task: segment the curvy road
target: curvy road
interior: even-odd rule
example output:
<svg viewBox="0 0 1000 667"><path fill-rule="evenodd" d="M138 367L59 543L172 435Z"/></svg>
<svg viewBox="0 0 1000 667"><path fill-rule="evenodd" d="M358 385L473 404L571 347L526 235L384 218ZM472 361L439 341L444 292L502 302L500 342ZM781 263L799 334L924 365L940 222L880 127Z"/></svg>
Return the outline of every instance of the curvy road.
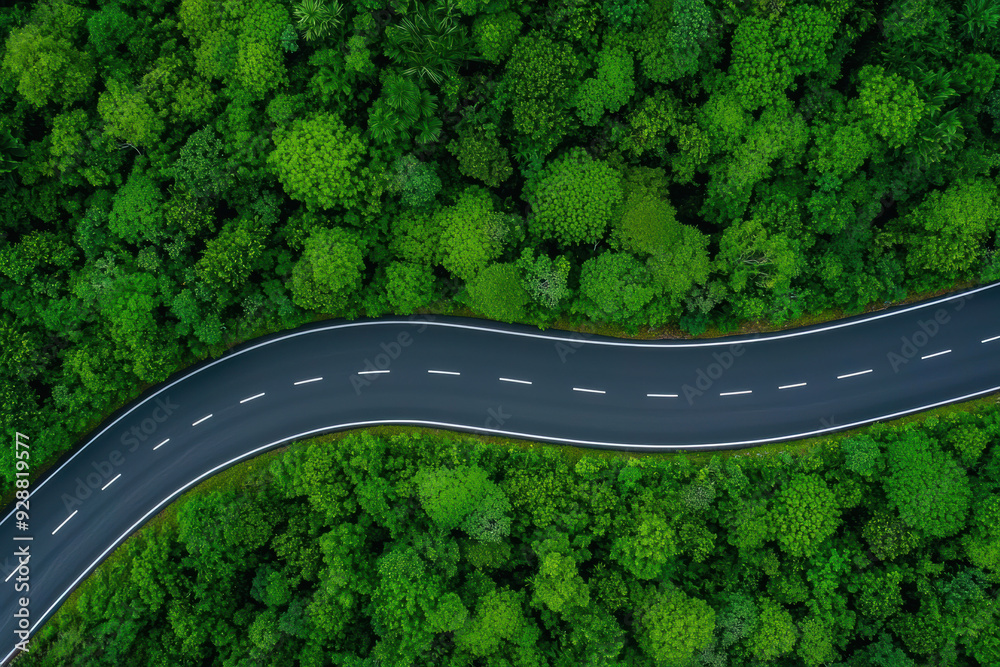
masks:
<svg viewBox="0 0 1000 667"><path fill-rule="evenodd" d="M695 341L636 341L440 317L323 322L252 341L174 376L110 418L91 437L31 489L24 528L10 506L0 524L0 577L0 653L5 663L17 652L18 632L33 634L74 587L131 533L189 487L232 464L279 445L319 433L383 423L412 424L584 446L649 451L736 448L832 432L1000 391L1000 282L922 303L786 332ZM21 444L30 452L31 434L26 432Z"/></svg>

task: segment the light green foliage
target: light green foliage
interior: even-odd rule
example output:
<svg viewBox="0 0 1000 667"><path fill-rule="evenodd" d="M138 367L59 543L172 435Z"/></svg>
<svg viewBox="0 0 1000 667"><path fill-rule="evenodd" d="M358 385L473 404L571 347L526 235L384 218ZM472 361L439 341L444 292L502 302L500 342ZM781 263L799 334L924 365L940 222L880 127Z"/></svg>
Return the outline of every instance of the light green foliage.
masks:
<svg viewBox="0 0 1000 667"><path fill-rule="evenodd" d="M868 478L875 474L880 468L881 450L877 443L869 436L860 435L841 440L840 445L844 454L846 467L851 471Z"/></svg>
<svg viewBox="0 0 1000 667"><path fill-rule="evenodd" d="M390 306L396 314L407 315L429 304L434 294L435 279L430 265L398 261L390 264L386 267L387 283L386 291Z"/></svg>
<svg viewBox="0 0 1000 667"><path fill-rule="evenodd" d="M154 109L161 120L182 124L186 121L197 124L206 122L210 117L210 110L215 101L215 95L211 90L207 82L191 72L185 62L178 55L172 54L158 59L151 70L142 77L138 90L144 95L144 100Z"/></svg>
<svg viewBox="0 0 1000 667"><path fill-rule="evenodd" d="M268 228L258 219L246 217L238 222L227 224L217 237L208 241L204 252L195 267L199 277L215 289L227 285L233 288L241 287L264 252Z"/></svg>
<svg viewBox="0 0 1000 667"><path fill-rule="evenodd" d="M1000 201L994 179L964 179L950 183L945 191L935 190L930 192L913 211L899 220L897 236L907 245L906 268L913 275L937 274L947 280L956 280L972 267L981 256L987 239L1000 223Z"/></svg>
<svg viewBox="0 0 1000 667"><path fill-rule="evenodd" d="M797 654L807 667L816 667L829 664L838 657L833 645L832 629L829 624L815 615L811 615L799 623L800 639L796 649Z"/></svg>
<svg viewBox="0 0 1000 667"><path fill-rule="evenodd" d="M570 295L571 291L568 285L568 278L570 270L570 263L566 256L558 255L555 259L540 253L536 258L531 248L524 248L516 263L522 285L534 302L547 309L553 310L557 309L562 301Z"/></svg>
<svg viewBox="0 0 1000 667"><path fill-rule="evenodd" d="M36 107L42 107L51 102L57 103L65 107L87 96L96 73L91 55L73 48L69 38L51 34L41 26L33 23L12 30L6 40L2 66L4 71L16 80L18 92L30 103ZM83 11L73 7L82 16Z"/></svg>
<svg viewBox="0 0 1000 667"><path fill-rule="evenodd" d="M235 80L254 95L263 99L270 91L288 82L284 65L284 53L282 49L282 32L289 19L287 10L280 4L273 2L259 2L254 5L252 13L244 17L240 24L239 44L236 59Z"/></svg>
<svg viewBox="0 0 1000 667"><path fill-rule="evenodd" d="M274 133L275 150L267 157L267 164L283 186L288 195L314 208L327 209L339 206L350 208L359 203L368 171L362 164L367 149L357 132L349 130L336 115L323 113L307 120L295 120L289 129L277 128Z"/></svg>
<svg viewBox="0 0 1000 667"><path fill-rule="evenodd" d="M754 632L750 635L749 646L751 651L756 658L763 661L769 661L788 653L792 650L797 639L797 630L791 615L782 605L769 598L760 599L760 611Z"/></svg>
<svg viewBox="0 0 1000 667"><path fill-rule="evenodd" d="M676 534L660 507L653 506L633 506L633 511L628 522L619 528L619 535L613 539L610 556L624 569L638 579L654 579L660 576L664 568L679 551L676 541Z"/></svg>
<svg viewBox="0 0 1000 667"><path fill-rule="evenodd" d="M621 207L624 197L619 173L605 161L592 159L584 149L577 147L569 151L546 166L534 193L528 196L534 215L530 222L532 232L543 238L551 238L566 246L578 243L594 244L602 238L608 223L621 213Z"/></svg>
<svg viewBox="0 0 1000 667"><path fill-rule="evenodd" d="M513 114L514 130L530 139L543 154L550 152L569 129L566 112L578 81L579 64L570 44L566 42L555 42L549 37L539 32L532 32L519 38L506 65L502 83L501 99Z"/></svg>
<svg viewBox="0 0 1000 667"><path fill-rule="evenodd" d="M890 444L887 451L889 474L882 482L889 500L899 510L901 518L909 526L931 537L940 538L952 536L962 530L969 509L971 492L967 475L949 455L942 451L921 434L911 433L911 437L902 438Z"/></svg>
<svg viewBox="0 0 1000 667"><path fill-rule="evenodd" d="M425 563L415 548L407 547L393 550L381 557L378 563L378 584L372 596L372 620L382 636L372 655L384 659L391 657L402 664L413 664L415 659L432 645L434 634L426 618L436 609L441 592L441 581L430 577Z"/></svg>
<svg viewBox="0 0 1000 667"><path fill-rule="evenodd" d="M437 527L444 531L450 531L460 527L470 536L483 541L494 542L510 533L510 519L505 513L510 510L510 505L501 489L488 478L488 474L477 466L458 466L454 468L421 469L415 478L422 507Z"/></svg>
<svg viewBox="0 0 1000 667"><path fill-rule="evenodd" d="M730 289L737 294L743 293L747 298L735 302L741 317L752 318L762 317L762 302L753 298L757 295L786 290L792 281L803 269L803 260L796 243L783 234L769 234L761 223L755 218L745 222L737 222L725 230L720 241L720 250L714 261L717 269L727 276Z"/></svg>
<svg viewBox="0 0 1000 667"><path fill-rule="evenodd" d="M435 171L434 164L420 162L414 155L405 155L396 159L387 174L388 178L387 190L399 194L404 205L410 207L424 206L432 202L441 188L441 180Z"/></svg>
<svg viewBox="0 0 1000 667"><path fill-rule="evenodd" d="M451 221L452 217L445 212L433 215L422 210L408 210L395 217L391 222L392 238L390 249L394 255L406 261L430 266L441 263L442 253L440 242L443 223Z"/></svg>
<svg viewBox="0 0 1000 667"><path fill-rule="evenodd" d="M671 586L665 590L647 592L641 608L636 613L640 627L637 638L640 647L646 655L659 663L673 663L688 660L710 644L716 623L716 613L705 601L690 597L679 589Z"/></svg>
<svg viewBox="0 0 1000 667"><path fill-rule="evenodd" d="M963 536L962 541L966 553L970 561L978 567L996 573L1000 573L1000 495L993 493L982 497L975 503L972 513L971 529L968 534Z"/></svg>
<svg viewBox="0 0 1000 667"><path fill-rule="evenodd" d="M493 320L508 322L521 321L525 316L526 312L525 308L529 300L529 295L522 285L520 279L520 272L514 263L495 263L478 272L474 278L467 284L468 303L473 310Z"/></svg>
<svg viewBox="0 0 1000 667"><path fill-rule="evenodd" d="M468 282L491 261L499 256L510 233L506 216L496 211L488 191L478 186L469 186L463 191L454 205L442 208L435 214L436 224L441 230L440 249L442 256L441 265L458 278Z"/></svg>
<svg viewBox="0 0 1000 667"><path fill-rule="evenodd" d="M343 8L338 0L301 0L294 5L293 11L298 23L298 29L305 39L309 41L325 38L337 29L343 21L340 17Z"/></svg>
<svg viewBox="0 0 1000 667"><path fill-rule="evenodd" d="M131 86L116 79L112 79L106 82L107 90L100 95L97 106L98 111L105 123L104 133L108 136L124 141L136 147L148 148L158 140L165 128L165 124L147 100L144 94Z"/></svg>
<svg viewBox="0 0 1000 667"><path fill-rule="evenodd" d="M574 306L574 310L586 314L588 318L598 321L613 322L623 324L635 321L648 303L654 298L658 290L652 285L649 270L633 256L627 253L604 252L595 258L587 260L582 267L580 282L580 303Z"/></svg>
<svg viewBox="0 0 1000 667"><path fill-rule="evenodd" d="M809 5L796 5L777 17L747 17L737 26L733 41L733 52L730 73L736 93L745 109L753 111L769 104L784 95L785 91L793 88L794 79L798 76L818 71L827 64L826 50L831 46L840 19L830 11Z"/></svg>
<svg viewBox="0 0 1000 667"><path fill-rule="evenodd" d="M499 63L510 51L522 29L522 20L518 14L510 10L495 14L485 14L477 17L473 25L473 37L482 56L491 63Z"/></svg>
<svg viewBox="0 0 1000 667"><path fill-rule="evenodd" d="M477 601L474 614L469 624L455 635L454 639L457 647L476 657L485 657L496 653L505 641L514 641L526 623L521 607L521 595L505 588L491 590Z"/></svg>
<svg viewBox="0 0 1000 667"><path fill-rule="evenodd" d="M588 606L590 602L590 594L586 583L580 576L575 559L561 550L565 547L556 540L548 539L537 545L535 549L539 564L539 571L531 580L533 591L531 602L534 606L543 606L556 614L565 615L575 608Z"/></svg>
<svg viewBox="0 0 1000 667"><path fill-rule="evenodd" d="M352 231L338 227L337 228L317 230L306 239L302 256L295 265L292 275L291 286L294 301L302 307L319 312L331 314L341 313L347 308L349 299L360 286L364 262L364 252L358 235Z"/></svg>
<svg viewBox="0 0 1000 667"><path fill-rule="evenodd" d="M840 513L834 494L818 476L804 474L793 477L791 481L784 484L774 499L774 528L778 542L785 552L793 556L811 556L817 554L821 543L833 535L840 524Z"/></svg>
<svg viewBox="0 0 1000 667"><path fill-rule="evenodd" d="M712 22L712 13L703 0L676 0L672 2L655 2L650 9L647 22L641 33L639 48L643 73L652 80L659 83L667 83L696 73L703 46L708 39Z"/></svg>
<svg viewBox="0 0 1000 667"><path fill-rule="evenodd" d="M681 116L680 103L669 90L657 90L654 94L646 96L628 116L629 132L621 139L621 148L635 158L640 157L649 151L659 156L666 154L666 144L676 133L681 125Z"/></svg>
<svg viewBox="0 0 1000 667"><path fill-rule="evenodd" d="M468 177L479 180L492 188L497 188L510 177L513 171L506 148L500 142L495 124L488 123L480 128L471 128L459 132L459 136L448 143L446 149L458 159L460 173Z"/></svg>
<svg viewBox="0 0 1000 667"><path fill-rule="evenodd" d="M163 235L162 194L148 174L134 170L126 183L116 194L113 207L109 216L109 227L113 233L129 243L138 244L144 241L154 242Z"/></svg>
<svg viewBox="0 0 1000 667"><path fill-rule="evenodd" d="M810 162L810 168L824 174L828 173L844 178L858 171L865 161L874 155L876 147L870 134L858 124L838 122L832 122L814 127L815 145L814 157Z"/></svg>
<svg viewBox="0 0 1000 667"><path fill-rule="evenodd" d="M605 112L615 113L625 105L634 93L633 66L632 58L623 45L604 46L598 55L595 76L584 80L576 91L573 104L577 109L577 113L584 125L593 126L597 124Z"/></svg>
<svg viewBox="0 0 1000 667"><path fill-rule="evenodd" d="M946 440L959 455L964 466L971 466L975 464L989 443L989 437L985 431L969 423L951 425L946 432Z"/></svg>
<svg viewBox="0 0 1000 667"><path fill-rule="evenodd" d="M913 137L926 109L926 103L920 98L913 82L893 73L887 73L882 67L875 65L866 65L859 71L859 96L855 103L862 114L870 130L884 139L890 148L897 148L909 142Z"/></svg>
<svg viewBox="0 0 1000 667"><path fill-rule="evenodd" d="M375 67L371 60L372 55L370 50L366 46L367 42L364 36L359 34L354 34L348 41L348 48L351 50L346 59L346 64L349 69L360 74L369 75L375 73Z"/></svg>

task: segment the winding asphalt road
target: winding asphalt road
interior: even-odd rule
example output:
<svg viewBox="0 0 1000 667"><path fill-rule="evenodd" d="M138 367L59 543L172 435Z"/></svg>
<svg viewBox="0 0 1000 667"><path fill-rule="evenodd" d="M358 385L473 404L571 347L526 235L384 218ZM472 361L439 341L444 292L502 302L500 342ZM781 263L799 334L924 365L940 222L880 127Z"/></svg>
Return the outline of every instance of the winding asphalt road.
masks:
<svg viewBox="0 0 1000 667"><path fill-rule="evenodd" d="M318 324L252 341L169 379L113 417L30 492L27 529L18 529L14 508L8 507L1 523L0 654L6 663L17 651L19 623L33 634L73 588L127 536L189 487L236 462L285 443L320 433L380 423L405 423L595 447L648 451L736 448L830 432L1000 391L1000 283L924 303L782 333L697 341L637 342L432 316ZM31 558L20 568L15 553L27 545Z"/></svg>

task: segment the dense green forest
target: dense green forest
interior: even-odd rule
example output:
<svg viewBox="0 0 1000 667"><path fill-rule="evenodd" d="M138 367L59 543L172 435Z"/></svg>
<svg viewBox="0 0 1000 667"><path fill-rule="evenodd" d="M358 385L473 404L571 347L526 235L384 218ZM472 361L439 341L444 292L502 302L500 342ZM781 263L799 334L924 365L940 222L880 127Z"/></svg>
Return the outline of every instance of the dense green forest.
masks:
<svg viewBox="0 0 1000 667"><path fill-rule="evenodd" d="M787 665L865 667L1000 665L1000 409L991 404L985 411L927 418L921 426L875 426L863 435L825 441L801 456L715 455L701 468L681 456L630 459L587 454L572 461L558 448L527 451L484 444L469 437L375 436L365 431L296 444L242 483L181 499L175 518L130 539L41 632L17 666L66 665L384 667L418 666L553 667Z"/></svg>
<svg viewBox="0 0 1000 667"><path fill-rule="evenodd" d="M319 318L460 312L545 326L600 323L620 332L734 330L742 321L775 325L823 312L855 312L918 292L1000 277L995 238L1000 212L996 183L1000 87L996 87L1000 4L995 0L539 0L523 3L506 0L303 0L46 0L6 3L0 13L0 351L0 430L33 433L37 458L50 460L141 389L247 338ZM11 489L13 452L0 448L1 488Z"/></svg>

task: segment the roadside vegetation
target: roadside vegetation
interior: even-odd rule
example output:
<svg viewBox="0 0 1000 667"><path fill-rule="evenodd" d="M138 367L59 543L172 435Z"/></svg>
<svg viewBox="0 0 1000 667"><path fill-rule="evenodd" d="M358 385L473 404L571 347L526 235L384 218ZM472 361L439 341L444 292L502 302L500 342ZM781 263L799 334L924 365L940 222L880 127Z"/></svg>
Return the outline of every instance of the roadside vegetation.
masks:
<svg viewBox="0 0 1000 667"><path fill-rule="evenodd" d="M762 456L753 449L707 456L705 465L693 465L687 457L569 456L560 448L521 449L455 435L355 432L307 440L226 473L228 480L191 491L99 568L34 639L32 651L17 658L16 665L94 665L449 666L788 665L863 667L998 664L1000 656L1000 410L994 405L913 424L871 427L865 434L819 441L796 455Z"/></svg>
<svg viewBox="0 0 1000 667"><path fill-rule="evenodd" d="M999 279L1000 4L993 0L307 0L21 0L0 8L0 433L30 433L36 475L118 408L171 374L251 338L324 318L436 313L649 338L768 330ZM1000 582L1000 417L993 405L813 442L717 456L607 456L470 438L365 431L297 445L240 482L195 494L127 543L45 629L21 665L569 665L756 664L882 666L999 664L997 598ZM1 447L0 493L13 489L14 448Z"/></svg>

